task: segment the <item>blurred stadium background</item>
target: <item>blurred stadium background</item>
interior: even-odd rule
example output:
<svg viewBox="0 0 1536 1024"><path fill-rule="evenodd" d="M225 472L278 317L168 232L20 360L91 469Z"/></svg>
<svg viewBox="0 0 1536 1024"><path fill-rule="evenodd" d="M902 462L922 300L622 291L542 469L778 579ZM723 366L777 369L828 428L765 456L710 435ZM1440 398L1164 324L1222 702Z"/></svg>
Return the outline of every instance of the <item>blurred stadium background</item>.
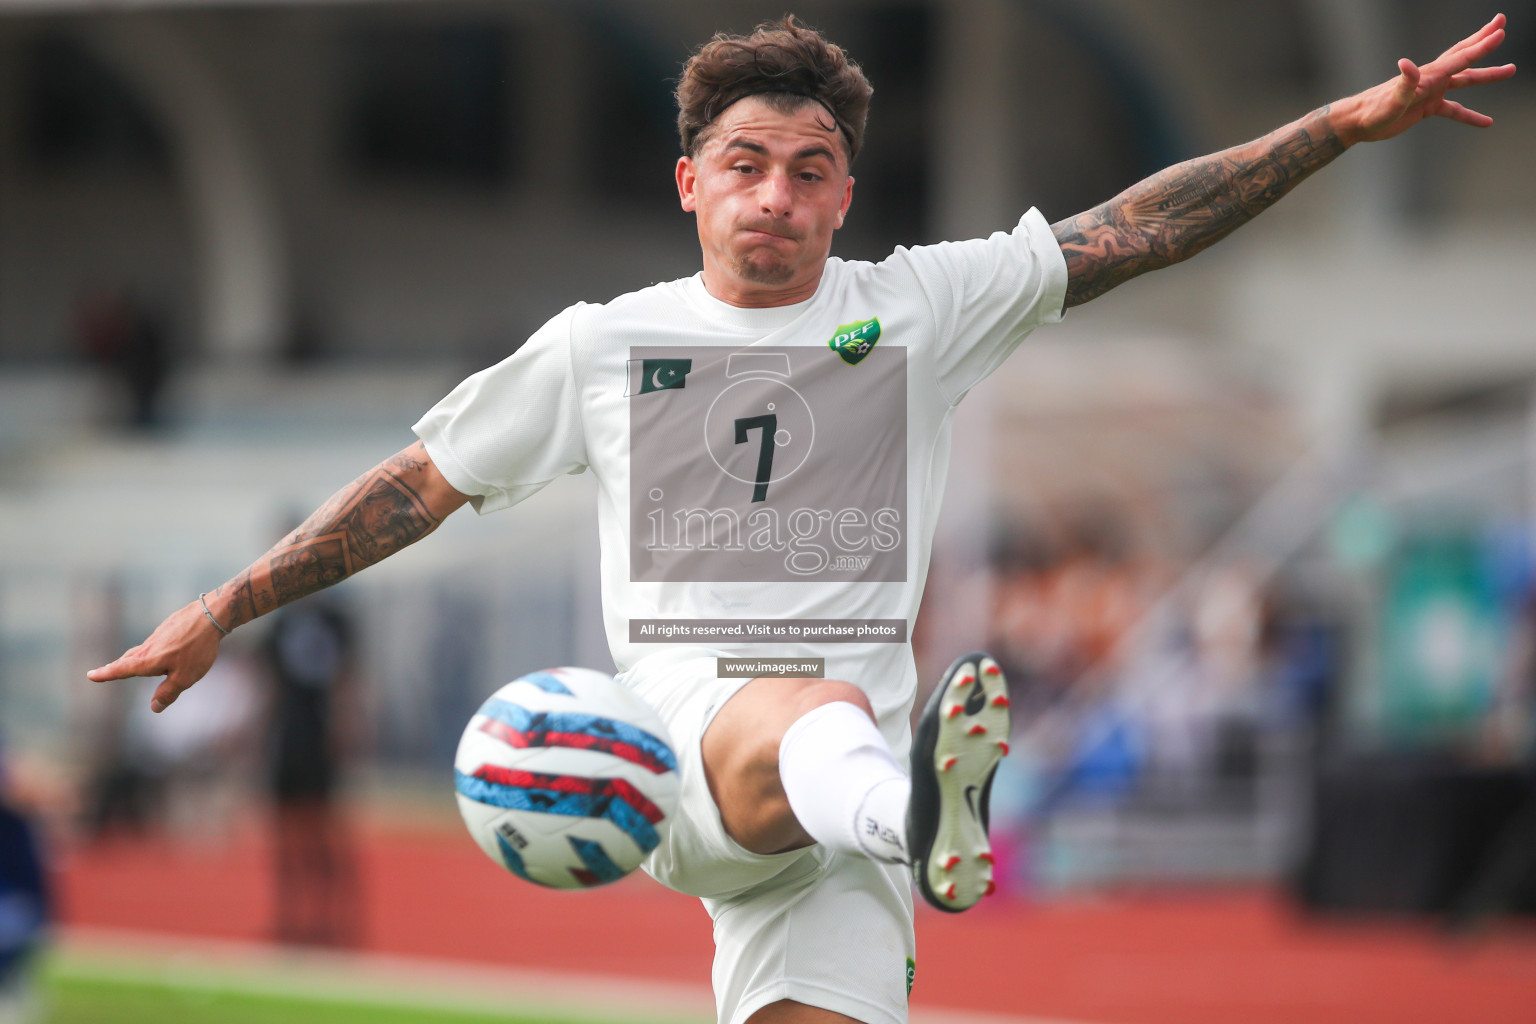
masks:
<svg viewBox="0 0 1536 1024"><path fill-rule="evenodd" d="M0 727L7 803L42 829L57 922L43 988L55 1019L108 1021L135 997L171 1000L140 1019L303 1020L291 1006L209 1001L258 990L393 1002L400 1021L488 1009L608 1019L708 1019L708 918L691 902L637 879L592 897L528 893L487 864L460 833L446 780L459 728L487 692L525 671L561 662L611 668L599 619L591 481L572 477L502 517L455 516L435 538L346 584L333 599L358 636L346 803L359 905L340 950L274 953L268 810L260 783L268 674L261 622L235 635L215 672L166 717L147 714L147 686L94 687L83 673L141 639L166 613L234 573L339 485L412 440L408 425L464 375L501 358L558 309L697 270L693 222L675 209L671 84L687 52L718 29L743 30L785 6L739 1L0 0ZM914 1014L931 1020L1529 1022L1536 1010L1536 466L1536 87L1529 70L1471 101L1498 121L1486 133L1435 122L1389 144L1354 151L1213 253L1123 288L1037 335L961 407L954 471L916 642L927 678L965 646L990 644L1007 665L1021 716L994 810L1008 855L1004 894L960 923L923 915ZM1061 220L1177 159L1235 144L1384 77L1401 54L1426 60L1494 13L1465 0L904 0L807 0L794 8L863 62L877 91L852 214L833 252L852 259L1009 226L1030 204ZM1536 57L1536 2L1517 0L1501 61ZM0 905L0 939L25 932L22 902Z"/></svg>

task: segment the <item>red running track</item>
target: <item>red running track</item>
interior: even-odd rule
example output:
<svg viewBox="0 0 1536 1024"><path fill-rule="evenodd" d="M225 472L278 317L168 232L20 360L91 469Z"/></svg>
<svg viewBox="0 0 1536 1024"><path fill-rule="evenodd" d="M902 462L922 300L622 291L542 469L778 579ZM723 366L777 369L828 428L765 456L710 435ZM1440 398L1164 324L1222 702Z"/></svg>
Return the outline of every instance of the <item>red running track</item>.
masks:
<svg viewBox="0 0 1536 1024"><path fill-rule="evenodd" d="M963 916L921 912L915 1005L1108 1024L1536 1024L1536 928L1504 926L1471 942L1449 942L1421 925L1319 922L1297 919L1279 899L1258 889L1108 896L1089 901L989 903ZM493 866L461 833L376 826L366 830L359 847L367 905L365 949L527 968L543 967L708 986L711 946L709 919L698 903L638 877L591 893L558 893L523 884ZM249 834L218 848L174 846L164 841L117 842L70 854L59 870L64 922L258 941L266 936L271 894L264 843Z"/></svg>

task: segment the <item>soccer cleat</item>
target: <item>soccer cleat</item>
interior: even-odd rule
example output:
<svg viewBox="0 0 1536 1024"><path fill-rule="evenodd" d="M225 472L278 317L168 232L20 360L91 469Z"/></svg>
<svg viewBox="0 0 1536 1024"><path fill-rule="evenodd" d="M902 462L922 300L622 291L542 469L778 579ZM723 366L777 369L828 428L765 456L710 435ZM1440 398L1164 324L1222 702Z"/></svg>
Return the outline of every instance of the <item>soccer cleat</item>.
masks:
<svg viewBox="0 0 1536 1024"><path fill-rule="evenodd" d="M1005 680L994 660L977 651L959 658L941 677L918 723L912 747L912 795L907 818L908 843L916 885L926 900L943 911L958 912L969 908L994 890L993 861L988 836L990 790L998 762L1007 751L1006 740L1010 723Z"/></svg>

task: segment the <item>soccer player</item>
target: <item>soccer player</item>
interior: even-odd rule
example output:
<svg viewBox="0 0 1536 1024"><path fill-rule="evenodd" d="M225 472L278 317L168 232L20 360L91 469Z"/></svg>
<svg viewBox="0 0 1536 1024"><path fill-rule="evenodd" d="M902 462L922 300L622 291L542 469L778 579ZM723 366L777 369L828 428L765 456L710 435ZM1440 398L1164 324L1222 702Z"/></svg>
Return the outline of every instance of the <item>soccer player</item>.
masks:
<svg viewBox="0 0 1536 1024"><path fill-rule="evenodd" d="M144 643L89 675L95 681L164 673L151 704L160 712L210 667L223 634L266 612L343 579L426 535L465 502L482 514L518 503L558 475L591 469L597 477L605 622L620 679L657 707L679 749L682 806L646 869L667 886L703 898L715 922L714 984L722 1023L904 1021L914 946L909 878L941 910L965 910L990 888L985 791L1007 740L1006 696L995 664L983 654L963 656L941 679L910 743L907 720L918 686L907 637L922 592L957 404L1037 326L1143 272L1181 261L1229 234L1355 143L1390 138L1431 115L1485 127L1492 120L1447 98L1447 91L1509 77L1514 67L1473 68L1503 41L1503 15L1425 66L1402 60L1392 80L1314 111L1260 139L1162 171L1096 208L1051 226L1035 209L990 238L902 249L877 265L830 258L832 238L849 211L871 88L844 52L792 18L708 42L686 65L677 93L683 154L674 171L682 208L696 216L703 272L558 314L506 360L467 379L414 425L420 441L365 473L238 576L171 615ZM825 658L822 676L722 678L721 656Z"/></svg>

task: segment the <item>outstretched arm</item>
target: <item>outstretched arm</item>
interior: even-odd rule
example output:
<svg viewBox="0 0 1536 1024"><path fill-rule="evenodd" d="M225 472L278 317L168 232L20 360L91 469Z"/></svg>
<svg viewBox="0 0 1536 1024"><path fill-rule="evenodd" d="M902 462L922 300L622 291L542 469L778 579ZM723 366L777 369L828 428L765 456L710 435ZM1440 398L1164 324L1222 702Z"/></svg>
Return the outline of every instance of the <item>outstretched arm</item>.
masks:
<svg viewBox="0 0 1536 1024"><path fill-rule="evenodd" d="M195 600L168 617L146 640L111 663L86 673L93 682L165 674L151 701L152 711L160 712L207 672L216 658L222 634L208 616L228 631L280 606L334 584L396 552L433 531L447 515L468 501L468 497L450 486L433 463L420 441L369 471L338 492L291 533L241 573L206 595L208 615Z"/></svg>
<svg viewBox="0 0 1536 1024"><path fill-rule="evenodd" d="M1067 261L1069 280L1066 307L1081 304L1138 275L1180 262L1231 234L1356 142L1386 140L1430 116L1440 116L1478 127L1488 127L1493 120L1445 97L1447 91L1511 77L1515 65L1473 69L1504 40L1503 14L1422 68L1403 58L1398 76L1366 91L1325 106L1258 140L1171 167L1137 184L1102 205L1052 226Z"/></svg>

